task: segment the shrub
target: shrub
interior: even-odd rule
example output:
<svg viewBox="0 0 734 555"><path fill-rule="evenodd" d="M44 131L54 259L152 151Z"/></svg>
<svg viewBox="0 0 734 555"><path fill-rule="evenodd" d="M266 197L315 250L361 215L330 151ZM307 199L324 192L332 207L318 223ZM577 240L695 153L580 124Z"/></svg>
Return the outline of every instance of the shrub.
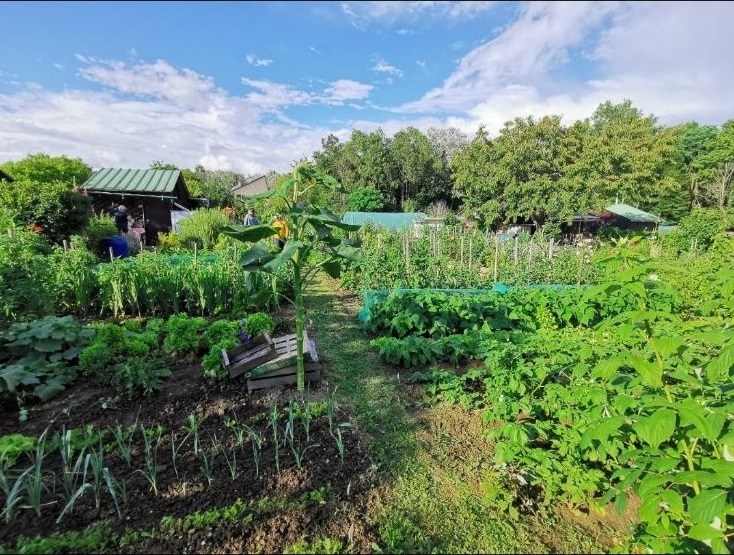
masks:
<svg viewBox="0 0 734 555"><path fill-rule="evenodd" d="M52 248L43 237L34 232L14 226L11 227L12 237L5 233L0 233L0 324L22 319L44 316L53 312L51 296L43 283L47 267L46 255Z"/></svg>
<svg viewBox="0 0 734 555"><path fill-rule="evenodd" d="M197 244L198 248L206 250L211 250L216 243L222 229L232 224L228 216L217 209L200 209L192 213L180 222L179 236L182 245L188 247L193 243Z"/></svg>
<svg viewBox="0 0 734 555"><path fill-rule="evenodd" d="M354 190L349 196L348 202L350 210L364 212L373 212L383 210L385 206L385 200L381 193L373 187L361 187Z"/></svg>
<svg viewBox="0 0 734 555"><path fill-rule="evenodd" d="M72 185L60 182L43 183L27 180L22 180L9 184L4 184L0 189L0 205L7 207L12 214L15 222L21 226L29 225L38 226L42 234L53 242L58 242L80 232L87 224L91 216L91 200L72 190Z"/></svg>
<svg viewBox="0 0 734 555"><path fill-rule="evenodd" d="M254 337L263 333L272 333L275 328L275 320L268 314L259 312L248 315L245 319L244 324L244 332L247 333L250 337Z"/></svg>
<svg viewBox="0 0 734 555"><path fill-rule="evenodd" d="M182 244L179 234L172 231L168 233L159 233L157 237L157 249L161 252L165 253L172 252L177 252L183 249Z"/></svg>
<svg viewBox="0 0 734 555"><path fill-rule="evenodd" d="M98 255L103 255L103 240L105 237L116 236L118 232L113 218L105 214L93 216L89 221L81 234L89 250Z"/></svg>
<svg viewBox="0 0 734 555"><path fill-rule="evenodd" d="M150 357L151 353L157 346L158 336L155 332L148 330L140 334L114 324L104 324L99 326L96 338L88 347L83 350L79 358L79 366L83 373L103 385L111 386L124 391L130 398L138 393L148 395L162 388L162 379L172 374L160 357Z"/></svg>
<svg viewBox="0 0 734 555"><path fill-rule="evenodd" d="M166 352L174 354L180 354L191 351L198 352L202 346L202 333L207 326L206 320L202 317L191 317L184 313L179 313L169 317L166 326L166 337L163 346Z"/></svg>
<svg viewBox="0 0 734 555"><path fill-rule="evenodd" d="M686 250L690 249L692 245L699 249L708 249L716 236L726 230L729 224L727 215L719 210L713 209L700 208L694 210L689 214L681 219L678 230L672 233L676 233L678 246L680 251Z"/></svg>

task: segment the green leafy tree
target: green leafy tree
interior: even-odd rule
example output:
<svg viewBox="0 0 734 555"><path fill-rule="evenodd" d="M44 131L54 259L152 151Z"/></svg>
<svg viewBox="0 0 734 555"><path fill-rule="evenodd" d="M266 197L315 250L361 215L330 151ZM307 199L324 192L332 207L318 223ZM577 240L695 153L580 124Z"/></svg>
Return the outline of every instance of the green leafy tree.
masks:
<svg viewBox="0 0 734 555"><path fill-rule="evenodd" d="M438 200L450 201L451 186L448 174L444 170L444 158L436 152L429 139L414 127L409 127L405 130L398 131L389 143L389 152L396 170L399 187L399 205L403 204L407 199L413 199L419 208L424 208Z"/></svg>
<svg viewBox="0 0 734 555"><path fill-rule="evenodd" d="M537 120L531 117L507 122L496 139L490 141L482 128L470 146L456 154L451 164L457 188L467 208L481 216L488 226L503 221L531 220L540 228L548 221L558 222L570 219L574 212L584 210L590 197L581 194L581 187L585 186L579 176L584 173L571 165L584 145L578 130L569 131L560 124L560 116L547 116Z"/></svg>
<svg viewBox="0 0 734 555"><path fill-rule="evenodd" d="M503 216L502 207L500 198L502 190L501 184L492 174L492 167L497 164L498 156L495 148L485 129L482 125L473 140L465 147L456 152L450 163L451 174L454 181L454 195L460 198L466 212L479 217L487 226L492 226L500 222Z"/></svg>
<svg viewBox="0 0 734 555"><path fill-rule="evenodd" d="M269 240L277 231L269 225L227 227L222 232L238 240L253 243L240 259L245 270L272 273L288 263L292 267L294 282L294 302L296 314L297 372L297 390L302 391L305 386L303 347L304 313L303 304L303 293L319 271L323 270L336 279L340 272L340 261L344 259L359 261L359 251L348 240L336 237L334 233L337 229L355 232L360 227L342 223L339 218L327 210L306 203L308 192L314 188L325 187L337 192L343 191L342 186L332 177L318 170L310 163L302 162L295 165L289 178L279 187L258 196L263 197L276 197L282 199L288 208L284 215L292 234L281 251L273 252ZM318 262L311 258L318 248L326 254L320 257Z"/></svg>
<svg viewBox="0 0 734 555"><path fill-rule="evenodd" d="M91 216L91 200L77 192L73 191L71 185L61 182L37 182L25 178L0 187L0 205L4 206L11 215L16 224L23 226L35 226L45 237L53 242L58 242L80 232L87 224Z"/></svg>
<svg viewBox="0 0 734 555"><path fill-rule="evenodd" d="M701 183L706 181L711 175L711 162L709 157L719 132L718 127L711 125L701 126L696 122L687 123L679 143L679 148L688 178L691 201L690 207L700 206L702 202L701 193Z"/></svg>
<svg viewBox="0 0 734 555"><path fill-rule="evenodd" d="M373 188L369 187L362 187L357 189L349 195L348 203L350 210L364 212L377 212L383 210L385 202L380 192Z"/></svg>
<svg viewBox="0 0 734 555"><path fill-rule="evenodd" d="M43 153L31 154L16 162L9 161L1 165L0 168L17 181L32 181L38 183L49 183L58 182L67 184L71 187L75 185L79 186L91 177L92 169L80 159L63 156L54 157Z"/></svg>
<svg viewBox="0 0 734 555"><path fill-rule="evenodd" d="M401 199L397 176L397 171L393 158L390 153L390 142L381 129L374 132L366 134L358 130L354 130L349 140L342 148L340 158L340 174L347 193L361 187L372 187L380 191L388 203L388 208L400 206Z"/></svg>
<svg viewBox="0 0 734 555"><path fill-rule="evenodd" d="M663 133L654 116L643 116L641 111L633 107L631 101L627 100L617 105L608 101L598 106L590 121L590 134L581 163L585 165L590 187L609 202L617 201L638 205L650 198L679 187L676 180L665 172L678 150L674 135Z"/></svg>

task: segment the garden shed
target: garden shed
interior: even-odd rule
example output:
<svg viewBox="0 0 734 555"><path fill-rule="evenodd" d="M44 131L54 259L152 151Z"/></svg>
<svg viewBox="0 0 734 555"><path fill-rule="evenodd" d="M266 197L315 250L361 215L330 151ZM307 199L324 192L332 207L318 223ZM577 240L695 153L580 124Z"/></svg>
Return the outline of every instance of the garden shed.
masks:
<svg viewBox="0 0 734 555"><path fill-rule="evenodd" d="M356 225L361 225L368 222L375 226L379 226L394 230L402 228L411 228L417 222L421 222L427 218L426 214L419 212L398 213L378 212L346 212L342 219L344 223Z"/></svg>
<svg viewBox="0 0 734 555"><path fill-rule="evenodd" d="M616 227L621 229L638 230L652 230L665 223L660 217L650 214L639 209L626 204L618 203L608 207L599 215L601 227Z"/></svg>
<svg viewBox="0 0 734 555"><path fill-rule="evenodd" d="M80 188L91 197L96 214L104 213L112 215L116 207L122 204L126 206L135 222L145 228L146 244L155 244L159 232L169 232L172 228L172 212L192 209L192 201L180 170L160 169L130 169L104 168L95 172Z"/></svg>

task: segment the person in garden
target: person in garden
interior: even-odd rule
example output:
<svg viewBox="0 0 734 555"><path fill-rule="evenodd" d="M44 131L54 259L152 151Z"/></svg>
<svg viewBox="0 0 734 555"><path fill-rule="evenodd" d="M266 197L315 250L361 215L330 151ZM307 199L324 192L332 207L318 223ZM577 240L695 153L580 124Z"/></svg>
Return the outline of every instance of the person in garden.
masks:
<svg viewBox="0 0 734 555"><path fill-rule="evenodd" d="M256 225L260 224L259 219L255 214L254 211L251 207L248 210L243 222L243 225L247 226Z"/></svg>
<svg viewBox="0 0 734 555"><path fill-rule="evenodd" d="M283 249L289 234L289 229L286 220L282 214L277 214L274 222L270 225L277 230L277 234L274 239L276 247L281 250Z"/></svg>
<svg viewBox="0 0 734 555"><path fill-rule="evenodd" d="M113 217L114 215L115 224L118 230L119 235L123 235L127 234L128 230L128 212L127 208L123 205L119 205L115 211Z"/></svg>

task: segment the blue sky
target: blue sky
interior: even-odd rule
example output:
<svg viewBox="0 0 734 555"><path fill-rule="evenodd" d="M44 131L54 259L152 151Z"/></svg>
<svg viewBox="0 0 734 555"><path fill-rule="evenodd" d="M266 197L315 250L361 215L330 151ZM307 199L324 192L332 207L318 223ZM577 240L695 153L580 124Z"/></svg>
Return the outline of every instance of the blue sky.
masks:
<svg viewBox="0 0 734 555"><path fill-rule="evenodd" d="M230 169L249 175L286 170L298 159L311 156L330 132L346 141L354 128L369 132L380 128L389 136L404 128L456 127L472 137L481 124L495 135L507 119L559 113L567 124L589 116L602 101L631 99L634 105L668 125L693 120L718 125L734 116L733 40L728 27L734 19L734 2L458 2L0 2L0 162L18 159L33 152L80 157L94 167L147 167L155 159L191 168L199 164L211 169Z"/></svg>

